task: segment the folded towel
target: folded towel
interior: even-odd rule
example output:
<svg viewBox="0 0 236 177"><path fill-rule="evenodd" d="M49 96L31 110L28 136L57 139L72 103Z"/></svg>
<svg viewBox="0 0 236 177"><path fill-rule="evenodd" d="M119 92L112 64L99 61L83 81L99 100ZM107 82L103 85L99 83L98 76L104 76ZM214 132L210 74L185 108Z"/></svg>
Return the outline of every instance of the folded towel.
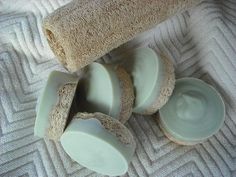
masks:
<svg viewBox="0 0 236 177"><path fill-rule="evenodd" d="M70 3L58 9L45 18L43 24L43 30L53 51L65 68L72 72L84 67L113 49L134 38L137 34L153 27L167 18L178 12L180 12L200 2L202 0L75 0Z"/></svg>

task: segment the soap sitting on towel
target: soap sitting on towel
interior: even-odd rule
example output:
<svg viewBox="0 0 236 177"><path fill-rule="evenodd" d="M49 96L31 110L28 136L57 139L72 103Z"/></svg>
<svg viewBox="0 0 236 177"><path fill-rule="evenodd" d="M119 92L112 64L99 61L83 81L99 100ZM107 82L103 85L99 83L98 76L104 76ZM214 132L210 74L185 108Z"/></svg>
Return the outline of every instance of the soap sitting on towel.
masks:
<svg viewBox="0 0 236 177"><path fill-rule="evenodd" d="M145 115L149 115L153 114L165 104L168 100L171 95L174 88L175 82L174 66L171 61L167 58L159 54L150 48L137 48L121 55L121 59L120 64L131 76L133 83L135 91L135 99L133 108L133 112L139 114Z"/></svg>
<svg viewBox="0 0 236 177"><path fill-rule="evenodd" d="M75 0L70 3L58 9L45 18L43 24L43 30L45 35L52 50L62 64L70 71L75 71L87 65L122 44L134 38L138 34L153 27L176 13L183 11L192 6L200 2L202 0L111 0L97 0L91 1Z"/></svg>
<svg viewBox="0 0 236 177"><path fill-rule="evenodd" d="M119 176L124 174L128 170L128 166L134 154L136 145L134 138L129 130L121 123L117 120L111 117L101 113L95 113L91 114L87 113L77 113L72 120L61 137L60 139L62 146L68 155L74 160L84 166L96 172L106 175Z"/></svg>
<svg viewBox="0 0 236 177"><path fill-rule="evenodd" d="M83 76L79 82L78 91L80 96L78 100L79 104L79 108L81 112L100 112L108 115L117 119L122 123L125 123L130 117L132 113L132 110L134 98L134 94L133 85L130 77L128 73L121 67L117 67L110 65L104 64L100 64L95 62L84 68L84 72Z"/></svg>
<svg viewBox="0 0 236 177"><path fill-rule="evenodd" d="M160 110L159 124L165 135L171 140L179 144L186 145L192 145L206 141L210 137L219 131L223 124L225 117L225 106L222 98L218 92L211 86L201 80L194 78L181 78L176 81L176 85L173 93L169 100Z"/></svg>
<svg viewBox="0 0 236 177"><path fill-rule="evenodd" d="M66 126L67 120L71 107L72 102L76 91L78 80L79 80L77 76L57 71L50 72L50 74L45 87L44 88L42 93L38 99L36 110L37 114L35 124L34 131L34 135L42 138L46 138L56 140L58 140L62 134Z"/></svg>

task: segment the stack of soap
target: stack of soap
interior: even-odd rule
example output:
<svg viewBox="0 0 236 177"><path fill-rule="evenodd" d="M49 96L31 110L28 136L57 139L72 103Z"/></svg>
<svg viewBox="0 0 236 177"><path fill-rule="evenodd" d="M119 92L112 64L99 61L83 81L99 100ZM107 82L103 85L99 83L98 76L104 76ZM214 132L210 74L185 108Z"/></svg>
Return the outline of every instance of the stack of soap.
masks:
<svg viewBox="0 0 236 177"><path fill-rule="evenodd" d="M133 137L129 130L123 124L131 116L134 97L133 86L130 78L126 71L120 67L115 67L107 65L103 65L98 63L93 63L85 69L84 75L80 81L77 76L56 71L51 72L45 87L38 101L36 110L37 114L34 130L34 134L37 136L51 139L56 141L60 141L64 149L72 159L84 166L99 173L106 175L122 175L128 170L128 165L133 157L136 145ZM84 97L87 101L84 106L90 113L78 113L74 115L70 113L76 112L76 106L71 104L76 102L83 89L85 89ZM78 107L77 112L81 109Z"/></svg>

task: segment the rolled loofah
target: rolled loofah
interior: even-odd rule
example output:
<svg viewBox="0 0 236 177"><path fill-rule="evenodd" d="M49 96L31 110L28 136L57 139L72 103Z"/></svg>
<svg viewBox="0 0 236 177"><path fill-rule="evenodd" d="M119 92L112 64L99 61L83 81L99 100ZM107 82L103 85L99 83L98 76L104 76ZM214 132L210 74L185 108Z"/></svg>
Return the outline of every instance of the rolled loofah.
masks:
<svg viewBox="0 0 236 177"><path fill-rule="evenodd" d="M111 0L95 0L93 1L75 0L70 3L58 9L45 18L43 24L43 30L50 46L60 62L70 71L75 71L89 64L113 49L134 38L139 33L149 29L176 13L183 11L192 6L200 2L202 0Z"/></svg>

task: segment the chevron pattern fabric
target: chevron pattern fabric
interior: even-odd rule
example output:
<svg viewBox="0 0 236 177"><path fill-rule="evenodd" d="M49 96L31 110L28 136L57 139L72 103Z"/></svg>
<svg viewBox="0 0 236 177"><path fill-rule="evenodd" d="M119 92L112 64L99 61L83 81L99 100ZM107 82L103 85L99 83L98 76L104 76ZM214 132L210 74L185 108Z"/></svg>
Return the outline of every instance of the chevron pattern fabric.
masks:
<svg viewBox="0 0 236 177"><path fill-rule="evenodd" d="M115 60L123 51L140 46L148 46L168 56L175 64L177 78L188 76L200 78L214 86L222 95L226 104L226 119L223 127L217 134L204 143L194 146L181 146L171 142L163 135L156 121L159 116L145 117L133 115L127 125L136 138L137 144L137 149L129 170L124 176L137 177L186 176L215 176L236 177L236 0L206 0L193 9L173 17L118 48L100 59L101 62L110 62ZM9 177L20 176L43 177L66 176L89 177L101 176L81 166L70 159L59 144L34 137L33 130L35 119L35 109L37 98L51 70L64 70L57 62L42 33L41 24L43 18L49 13L68 2L60 0L1 0L0 5L0 176Z"/></svg>

